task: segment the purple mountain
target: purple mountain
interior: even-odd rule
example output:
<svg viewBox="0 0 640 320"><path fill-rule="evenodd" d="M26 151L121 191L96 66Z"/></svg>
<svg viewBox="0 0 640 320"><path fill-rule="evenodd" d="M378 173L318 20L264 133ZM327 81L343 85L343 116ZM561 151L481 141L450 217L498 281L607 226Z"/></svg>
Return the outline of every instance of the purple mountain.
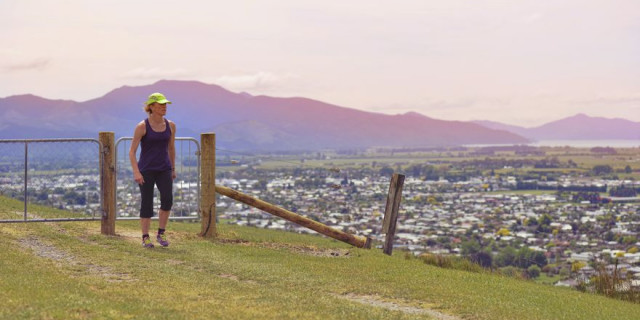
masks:
<svg viewBox="0 0 640 320"><path fill-rule="evenodd" d="M498 122L486 121L473 121L488 128L508 131L533 140L606 140L610 139L631 140L640 140L640 122L634 122L626 119L614 118L593 117L583 114L576 115L548 123L537 127L527 128L503 124Z"/></svg>
<svg viewBox="0 0 640 320"><path fill-rule="evenodd" d="M475 123L437 120L415 113L399 115L388 115L351 109L304 98L279 98L231 92L219 86L192 81L172 81L162 80L151 85L134 87L124 86L116 89L99 98L83 102L63 100L50 100L30 95L13 96L0 99L0 138L87 137L96 137L99 131L114 131L117 136L132 136L134 125L147 116L141 108L147 96L153 92L162 92L174 102L169 107L167 117L177 123L179 136L197 136L202 132L216 132L220 147L254 150L304 150L358 148L374 146L412 147L427 146L442 146L466 144L524 143L528 140L516 134L500 130L489 129Z"/></svg>

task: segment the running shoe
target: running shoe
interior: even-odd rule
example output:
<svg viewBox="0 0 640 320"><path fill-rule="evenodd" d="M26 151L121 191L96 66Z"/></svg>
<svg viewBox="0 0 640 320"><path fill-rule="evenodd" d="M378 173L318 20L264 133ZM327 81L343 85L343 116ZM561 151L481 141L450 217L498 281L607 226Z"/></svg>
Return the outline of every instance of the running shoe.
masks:
<svg viewBox="0 0 640 320"><path fill-rule="evenodd" d="M142 241L142 246L146 248L154 248L154 246L150 239L150 237L144 237Z"/></svg>
<svg viewBox="0 0 640 320"><path fill-rule="evenodd" d="M165 234L163 233L161 234L157 234L157 241L161 246L165 247L169 246L169 241L168 243L167 238Z"/></svg>

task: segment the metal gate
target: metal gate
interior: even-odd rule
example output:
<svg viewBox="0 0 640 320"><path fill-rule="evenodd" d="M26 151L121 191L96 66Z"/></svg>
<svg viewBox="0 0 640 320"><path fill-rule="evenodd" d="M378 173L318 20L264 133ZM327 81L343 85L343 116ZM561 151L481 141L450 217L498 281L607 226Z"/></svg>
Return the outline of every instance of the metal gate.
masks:
<svg viewBox="0 0 640 320"><path fill-rule="evenodd" d="M176 155L175 164L177 176L174 186L174 201L169 220L193 220L200 219L200 146L197 139L189 137L176 137ZM117 140L115 144L116 206L116 220L128 220L139 219L140 194L138 186L133 179L133 174L129 158L129 150L132 137L124 137ZM155 189L154 208L159 206L159 197ZM139 158L140 147L137 154Z"/></svg>
<svg viewBox="0 0 640 320"><path fill-rule="evenodd" d="M99 140L86 138L71 138L67 139L0 139L0 195L23 201L23 208L19 211L16 202L6 201L0 208L0 223L37 222L75 221L100 220L103 214L102 181L102 168L104 149ZM42 205L36 214L33 209L29 210L30 204ZM86 144L97 146L92 152L93 147L87 149ZM22 219L11 219L16 215L22 215Z"/></svg>

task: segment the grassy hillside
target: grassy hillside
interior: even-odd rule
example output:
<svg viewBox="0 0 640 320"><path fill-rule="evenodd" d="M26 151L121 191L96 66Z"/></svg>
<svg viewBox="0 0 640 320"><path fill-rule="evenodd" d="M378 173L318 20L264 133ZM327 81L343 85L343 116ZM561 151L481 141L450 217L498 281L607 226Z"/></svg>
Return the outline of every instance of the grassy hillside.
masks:
<svg viewBox="0 0 640 320"><path fill-rule="evenodd" d="M199 224L170 222L168 234L172 244L167 248L144 249L140 247L137 221L117 222L117 237L106 237L99 234L99 222L0 224L0 319L87 319L92 318L139 319L375 319L640 319L640 305L614 300L599 296L498 276L443 269L427 265L416 259L406 259L401 252L389 258L377 250L357 249L327 238L228 225L219 225L220 238L214 241L203 240L197 236ZM19 202L0 197L0 218L14 217L22 208ZM71 214L33 206L33 211L42 216Z"/></svg>

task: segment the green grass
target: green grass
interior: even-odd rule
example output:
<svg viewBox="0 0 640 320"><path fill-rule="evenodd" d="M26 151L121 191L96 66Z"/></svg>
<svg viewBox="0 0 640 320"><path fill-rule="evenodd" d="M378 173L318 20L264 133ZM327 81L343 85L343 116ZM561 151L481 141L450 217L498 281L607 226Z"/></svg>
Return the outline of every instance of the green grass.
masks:
<svg viewBox="0 0 640 320"><path fill-rule="evenodd" d="M376 250L357 249L328 238L222 224L218 226L219 238L213 241L199 238L199 223L170 223L168 234L173 243L167 248L144 249L139 246L137 221L118 221L116 237L101 236L99 222L0 224L0 319L140 319L370 319L429 319L428 315L411 314L355 302L342 298L346 294L375 297L380 301L433 310L466 319L640 319L640 305L611 299L592 294L494 275L438 268L396 252L391 258ZM30 241L50 251L65 253L58 260L42 256L23 244ZM0 198L0 208L21 207L19 202ZM33 206L41 215L59 213ZM331 256L331 251L340 253L338 257Z"/></svg>
<svg viewBox="0 0 640 320"><path fill-rule="evenodd" d="M564 279L565 277L559 275L549 276L545 273L541 273L539 277L535 279L535 282L538 283L542 284L551 285L555 284L556 282Z"/></svg>

